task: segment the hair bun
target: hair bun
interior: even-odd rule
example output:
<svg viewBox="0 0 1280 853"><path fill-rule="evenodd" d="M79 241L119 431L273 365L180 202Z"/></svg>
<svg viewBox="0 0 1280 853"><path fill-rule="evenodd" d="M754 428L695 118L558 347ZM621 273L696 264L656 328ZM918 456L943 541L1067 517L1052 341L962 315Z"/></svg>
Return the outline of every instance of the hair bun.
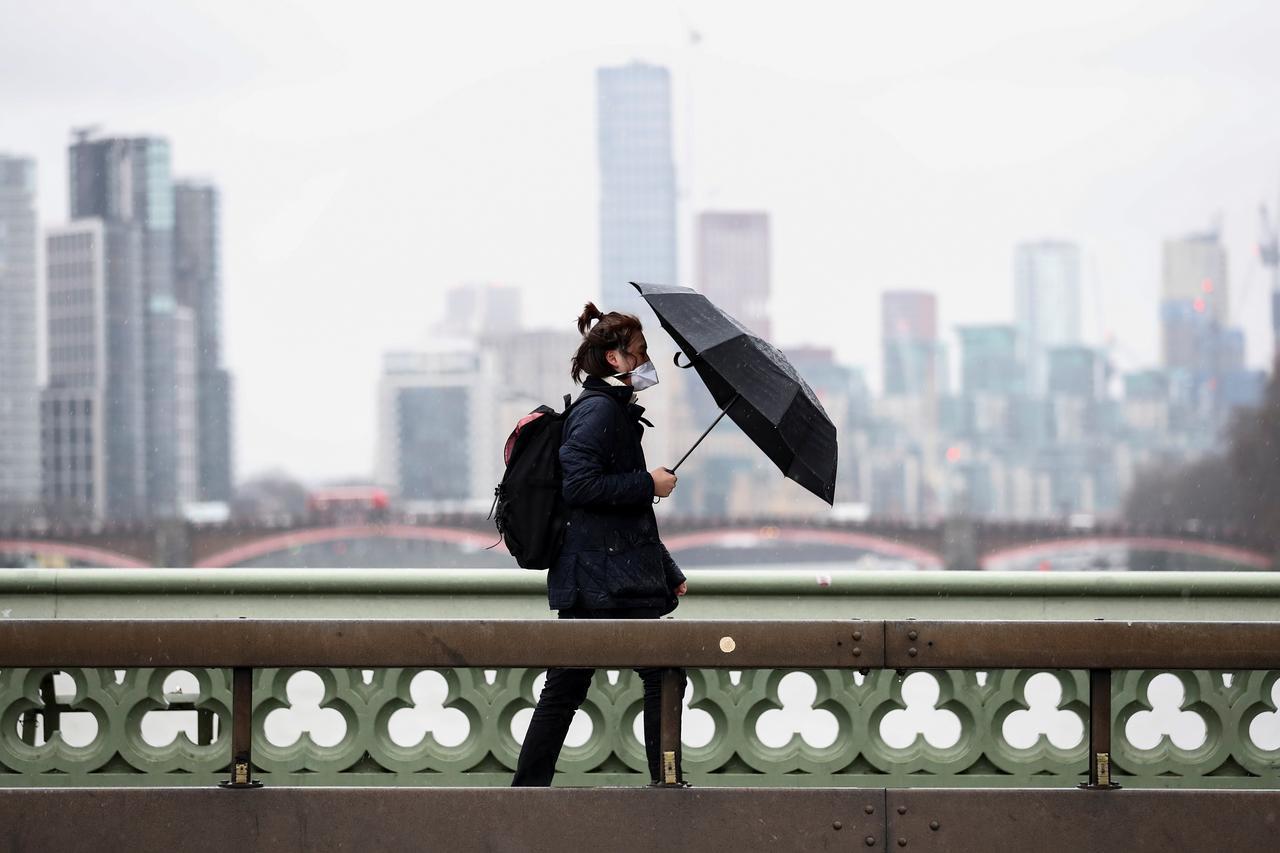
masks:
<svg viewBox="0 0 1280 853"><path fill-rule="evenodd" d="M604 315L593 302L587 302L577 321L577 327L580 334L585 335L589 327L593 321L598 321L604 317Z"/></svg>

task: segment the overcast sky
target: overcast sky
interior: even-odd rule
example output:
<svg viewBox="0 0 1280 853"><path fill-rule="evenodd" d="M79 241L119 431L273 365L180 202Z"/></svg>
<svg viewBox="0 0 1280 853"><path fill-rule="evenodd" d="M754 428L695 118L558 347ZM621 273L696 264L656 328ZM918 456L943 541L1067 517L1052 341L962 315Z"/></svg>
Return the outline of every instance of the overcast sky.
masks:
<svg viewBox="0 0 1280 853"><path fill-rule="evenodd" d="M39 159L41 221L66 220L66 149L70 127L98 123L107 134L163 134L173 145L175 174L210 178L222 188L226 355L235 376L238 468L242 476L277 466L312 480L371 472L380 353L421 343L438 317L445 288L467 281L494 281L523 287L530 323L566 327L598 289L593 70L639 58L670 66L677 91L677 149L686 209L766 209L773 217L776 342L830 344L878 385L879 292L902 287L937 291L944 332L963 322L1012 320L1012 245L1047 236L1078 241L1084 250L1085 333L1093 343L1115 336L1115 360L1128 369L1157 362L1160 241L1221 222L1229 251L1232 316L1246 328L1249 362L1262 367L1271 357L1267 276L1255 257L1258 205L1280 191L1279 3L1213 2L930 3L554 2L388 3L0 0L0 150Z"/></svg>

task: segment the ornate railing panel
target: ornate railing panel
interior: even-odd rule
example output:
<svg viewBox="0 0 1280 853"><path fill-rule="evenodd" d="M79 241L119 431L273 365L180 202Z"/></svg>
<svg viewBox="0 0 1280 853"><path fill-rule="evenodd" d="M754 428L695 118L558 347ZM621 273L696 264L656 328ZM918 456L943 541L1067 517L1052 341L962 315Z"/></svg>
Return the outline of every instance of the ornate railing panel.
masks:
<svg viewBox="0 0 1280 853"><path fill-rule="evenodd" d="M696 785L1068 787L1085 778L1088 681L1085 671L914 671L904 677L891 671L799 670L691 671L684 726L686 777ZM260 669L255 672L253 716L255 775L271 785L508 785L541 671L530 669ZM227 775L231 693L229 669L0 669L0 786L212 785ZM1127 787L1280 787L1280 672L1194 671L1117 671L1113 691L1113 775ZM636 727L642 701L637 677L628 670L599 671L562 756L558 784L589 786L640 782L646 763Z"/></svg>

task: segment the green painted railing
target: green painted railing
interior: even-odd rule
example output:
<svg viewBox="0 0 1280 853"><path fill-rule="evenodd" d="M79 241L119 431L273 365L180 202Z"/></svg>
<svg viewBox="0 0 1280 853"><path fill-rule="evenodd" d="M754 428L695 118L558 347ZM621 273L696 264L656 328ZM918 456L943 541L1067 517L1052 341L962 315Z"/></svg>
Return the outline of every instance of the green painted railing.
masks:
<svg viewBox="0 0 1280 853"><path fill-rule="evenodd" d="M1068 787L1084 778L1087 750L1083 726L1089 679L1081 671L916 671L903 675L888 671L736 671L693 670L685 725L687 778L698 785ZM254 694L254 761L268 785L507 785L539 672L532 670L257 670ZM691 592L677 613L692 618L787 618L1106 619L1280 621L1280 576L1266 574L1068 575L773 573L690 571ZM0 669L0 785L212 785L228 771L229 670L63 669ZM20 570L0 573L0 618L105 617L547 617L541 574L479 570L223 570ZM1131 671L1114 674L1112 774L1128 787L1280 787L1279 672ZM562 756L558 785L634 784L643 778L644 750L634 733L641 703L638 679L626 671L598 675L583 710L584 719Z"/></svg>
<svg viewBox="0 0 1280 853"><path fill-rule="evenodd" d="M691 594L682 601L678 618L833 618L1064 619L1121 618L1202 621L1280 619L1280 573L1259 572L1081 573L911 572L815 572L799 568L793 571L689 570ZM419 617L548 618L544 572L493 569L226 569L0 569L0 618L36 618L302 616L313 618L408 618Z"/></svg>

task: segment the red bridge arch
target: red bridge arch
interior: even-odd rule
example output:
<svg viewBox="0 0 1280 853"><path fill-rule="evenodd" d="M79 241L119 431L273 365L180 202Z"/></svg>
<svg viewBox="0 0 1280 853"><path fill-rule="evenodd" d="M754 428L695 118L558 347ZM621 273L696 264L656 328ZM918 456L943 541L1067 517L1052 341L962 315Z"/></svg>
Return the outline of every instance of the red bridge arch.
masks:
<svg viewBox="0 0 1280 853"><path fill-rule="evenodd" d="M357 539L392 539L426 541L476 548L490 548L500 553L506 553L505 546L500 542L495 546L496 534L457 528L396 524L386 525L357 525L299 530L272 535L214 553L195 562L196 568L221 568L231 566L272 553L284 551L297 547Z"/></svg>
<svg viewBox="0 0 1280 853"><path fill-rule="evenodd" d="M1183 554L1217 560L1258 570L1266 570L1272 567L1273 559L1271 555L1232 545L1167 537L1133 536L1098 536L1094 537L1078 537L1039 541L999 549L982 555L979 562L982 569L993 569L997 564L1011 560L1043 558L1050 559L1055 555L1084 551L1097 548L1124 547L1131 549Z"/></svg>
<svg viewBox="0 0 1280 853"><path fill-rule="evenodd" d="M940 555L924 549L885 537L859 532L799 527L766 527L760 528L725 528L677 533L662 538L668 549L673 552L699 547L730 547L781 542L797 544L821 544L872 552L879 555L914 562L926 569L942 569L942 561Z"/></svg>

